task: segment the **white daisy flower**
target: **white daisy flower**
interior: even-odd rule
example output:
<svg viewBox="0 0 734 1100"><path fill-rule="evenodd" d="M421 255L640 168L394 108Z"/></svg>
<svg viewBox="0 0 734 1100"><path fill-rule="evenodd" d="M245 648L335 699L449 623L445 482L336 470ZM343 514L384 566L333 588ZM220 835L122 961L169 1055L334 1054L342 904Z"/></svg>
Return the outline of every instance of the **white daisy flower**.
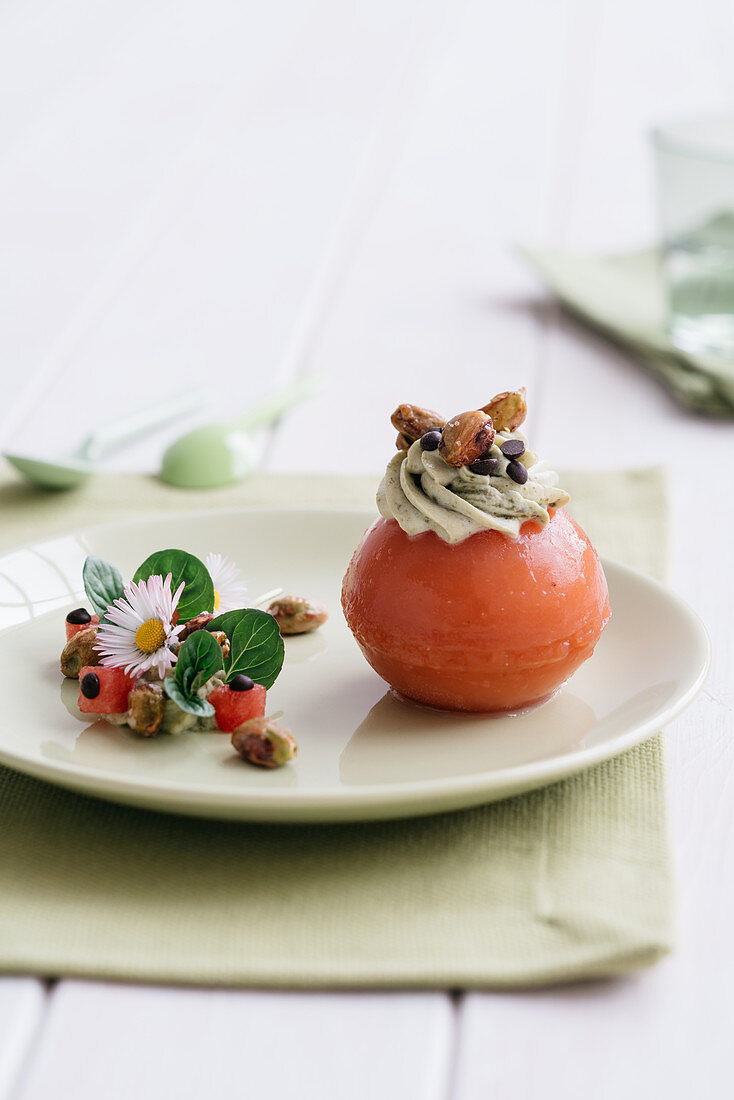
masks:
<svg viewBox="0 0 734 1100"><path fill-rule="evenodd" d="M219 554L209 553L206 559L206 566L213 581L215 592L214 613L238 609L244 607L244 599L247 588L245 584L237 579L240 575L240 571L235 564Z"/></svg>
<svg viewBox="0 0 734 1100"><path fill-rule="evenodd" d="M110 667L122 667L127 673L141 674L154 667L162 679L167 670L175 664L176 656L169 647L184 626L173 627L173 616L184 587L184 581L173 595L171 590L172 576L170 572L164 581L160 575L154 575L139 583L132 582L125 587L123 597L116 599L108 609L106 617L109 621L100 626L97 634L96 647L101 656L101 664Z"/></svg>

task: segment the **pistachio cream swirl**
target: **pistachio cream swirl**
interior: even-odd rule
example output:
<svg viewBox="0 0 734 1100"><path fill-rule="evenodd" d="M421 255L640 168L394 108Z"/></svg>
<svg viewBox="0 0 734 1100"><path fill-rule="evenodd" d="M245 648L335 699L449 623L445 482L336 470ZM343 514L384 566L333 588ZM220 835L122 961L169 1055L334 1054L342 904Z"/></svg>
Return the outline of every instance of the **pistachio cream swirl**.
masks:
<svg viewBox="0 0 734 1100"><path fill-rule="evenodd" d="M499 461L494 474L476 474L466 466L449 466L436 450L422 450L420 441L414 442L407 452L399 451L389 462L377 495L378 509L383 517L396 520L404 532L411 537L432 530L446 542L454 544L482 530L495 530L515 540L524 520L534 520L544 525L550 521L549 507L563 507L571 498L558 484L558 474L527 448L527 440L520 432L498 432L488 456ZM519 460L526 468L529 477L522 485L507 474L508 460L499 448L509 439L521 439L526 448Z"/></svg>

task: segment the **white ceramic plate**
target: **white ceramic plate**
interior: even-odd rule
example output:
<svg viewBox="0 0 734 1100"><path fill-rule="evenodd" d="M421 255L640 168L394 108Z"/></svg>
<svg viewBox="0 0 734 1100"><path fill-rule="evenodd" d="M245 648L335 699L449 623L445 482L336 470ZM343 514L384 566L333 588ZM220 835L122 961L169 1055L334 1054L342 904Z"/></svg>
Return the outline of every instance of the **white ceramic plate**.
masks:
<svg viewBox="0 0 734 1100"><path fill-rule="evenodd" d="M344 623L339 604L340 582L351 554L373 517L369 512L263 511L210 513L93 528L19 550L0 558L0 660L5 688L0 733L0 761L23 772L92 795L158 810L235 819L271 821L340 821L417 815L471 806L537 788L618 754L649 737L689 703L704 681L709 661L709 641L700 620L684 603L664 587L614 562L605 562L613 616L593 656L554 699L530 713L516 717L492 717L430 711L398 702L365 662ZM145 739L101 721L92 724L76 709L77 681L64 681L58 669L66 611L82 602L81 567L88 552L115 562L127 578L152 550L176 545L203 556L211 549L233 558L244 570L252 597L277 585L324 601L332 612L328 624L316 634L288 639L285 669L268 695L268 714L283 712L283 722L297 737L300 749L296 762L273 772L252 768L233 753L228 736L215 732Z"/></svg>

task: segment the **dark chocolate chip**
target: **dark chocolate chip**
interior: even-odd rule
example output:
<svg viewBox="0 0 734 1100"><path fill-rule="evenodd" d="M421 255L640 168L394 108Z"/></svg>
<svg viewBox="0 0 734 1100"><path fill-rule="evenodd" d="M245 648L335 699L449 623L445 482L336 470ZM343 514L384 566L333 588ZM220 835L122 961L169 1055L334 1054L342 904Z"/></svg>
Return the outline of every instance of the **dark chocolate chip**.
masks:
<svg viewBox="0 0 734 1100"><path fill-rule="evenodd" d="M468 468L475 474L486 475L491 475L497 472L499 465L499 460L494 457L481 458L470 464Z"/></svg>
<svg viewBox="0 0 734 1100"><path fill-rule="evenodd" d="M516 459L523 455L525 451L525 445L520 439L510 439L501 444L500 448L504 456L510 459Z"/></svg>
<svg viewBox="0 0 734 1100"><path fill-rule="evenodd" d="M66 622L77 625L78 624L86 624L91 622L91 615L83 606L68 613L66 617Z"/></svg>
<svg viewBox="0 0 734 1100"><path fill-rule="evenodd" d="M438 449L441 439L441 430L433 429L424 433L420 440L421 451L433 451Z"/></svg>
<svg viewBox="0 0 734 1100"><path fill-rule="evenodd" d="M254 686L254 681L249 677L244 674L236 674L229 682L230 689L237 692L250 691Z"/></svg>
<svg viewBox="0 0 734 1100"><path fill-rule="evenodd" d="M528 472L526 468L522 463L515 461L511 461L507 463L506 471L508 476L514 481L519 484L525 484L528 479Z"/></svg>
<svg viewBox="0 0 734 1100"><path fill-rule="evenodd" d="M94 699L100 694L100 682L97 674L91 672L84 675L80 682L80 689L83 696L89 699Z"/></svg>

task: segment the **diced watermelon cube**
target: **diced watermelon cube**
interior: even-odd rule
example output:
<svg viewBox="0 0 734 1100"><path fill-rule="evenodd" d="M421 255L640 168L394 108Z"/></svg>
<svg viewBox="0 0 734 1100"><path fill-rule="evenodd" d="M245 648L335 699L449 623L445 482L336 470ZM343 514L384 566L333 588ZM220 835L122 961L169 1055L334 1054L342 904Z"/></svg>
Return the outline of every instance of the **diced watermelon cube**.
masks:
<svg viewBox="0 0 734 1100"><path fill-rule="evenodd" d="M101 714L121 714L128 710L128 696L135 682L135 678L125 673L123 669L103 666L84 666L79 673L80 689L78 703L81 713ZM96 694L92 694L97 688L94 678L98 681L98 690ZM89 680L84 679L89 674Z"/></svg>
<svg viewBox="0 0 734 1100"><path fill-rule="evenodd" d="M66 638L67 642L77 633L90 627L99 625L99 616L96 614L92 614L89 622L74 623L67 620L65 623L66 633Z"/></svg>
<svg viewBox="0 0 734 1100"><path fill-rule="evenodd" d="M252 718L264 716L265 712L266 694L266 688L258 683L248 690L240 691L233 690L226 684L216 688L209 694L208 699L215 711L215 720L219 729L226 732L231 732L244 722Z"/></svg>

